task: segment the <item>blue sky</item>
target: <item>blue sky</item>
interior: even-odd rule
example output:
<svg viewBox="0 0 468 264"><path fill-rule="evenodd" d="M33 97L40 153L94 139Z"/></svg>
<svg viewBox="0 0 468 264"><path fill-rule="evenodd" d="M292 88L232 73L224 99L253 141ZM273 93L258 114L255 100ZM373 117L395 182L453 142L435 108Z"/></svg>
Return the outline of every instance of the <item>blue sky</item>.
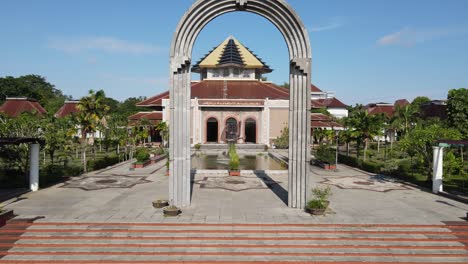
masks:
<svg viewBox="0 0 468 264"><path fill-rule="evenodd" d="M468 86L468 0L398 0L386 1L364 0L288 0L301 17L310 34L313 53L312 82L324 90L334 91L341 100L348 104L376 102L392 102L400 97L412 100L415 96L424 95L434 99L446 98L447 90ZM157 1L145 0L71 1L51 0L1 0L0 28L2 39L0 43L0 76L18 76L28 74L40 74L65 93L77 98L86 94L89 89L104 89L107 95L120 100L136 96L151 96L168 89L169 48L173 33L180 18L194 1L190 0ZM219 17L206 26L196 41L193 56L194 62L227 37L233 35L267 62L275 71L267 76L271 81L280 84L288 80L288 57L286 45L280 33L264 18L246 12L235 12Z"/></svg>

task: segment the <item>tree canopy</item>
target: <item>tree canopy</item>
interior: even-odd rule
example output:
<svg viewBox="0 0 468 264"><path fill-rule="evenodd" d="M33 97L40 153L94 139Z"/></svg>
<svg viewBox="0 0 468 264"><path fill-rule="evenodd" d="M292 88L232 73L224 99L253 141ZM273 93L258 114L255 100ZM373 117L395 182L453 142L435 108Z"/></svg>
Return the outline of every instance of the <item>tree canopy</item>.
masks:
<svg viewBox="0 0 468 264"><path fill-rule="evenodd" d="M464 88L454 89L450 90L448 94L447 109L448 122L450 126L455 128L462 133L463 137L466 138L468 137L468 89Z"/></svg>

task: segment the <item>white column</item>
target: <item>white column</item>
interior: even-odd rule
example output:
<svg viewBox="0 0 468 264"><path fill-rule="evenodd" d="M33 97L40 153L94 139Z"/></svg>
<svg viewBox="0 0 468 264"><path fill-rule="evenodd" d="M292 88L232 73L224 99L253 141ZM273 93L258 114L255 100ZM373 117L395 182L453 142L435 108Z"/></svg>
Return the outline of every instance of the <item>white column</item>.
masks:
<svg viewBox="0 0 468 264"><path fill-rule="evenodd" d="M30 169L29 178L30 190L34 192L39 190L39 185L39 144L31 144L30 147Z"/></svg>
<svg viewBox="0 0 468 264"><path fill-rule="evenodd" d="M433 185L433 193L443 192L443 185L442 181L443 175L443 147L433 147L433 179L432 177Z"/></svg>

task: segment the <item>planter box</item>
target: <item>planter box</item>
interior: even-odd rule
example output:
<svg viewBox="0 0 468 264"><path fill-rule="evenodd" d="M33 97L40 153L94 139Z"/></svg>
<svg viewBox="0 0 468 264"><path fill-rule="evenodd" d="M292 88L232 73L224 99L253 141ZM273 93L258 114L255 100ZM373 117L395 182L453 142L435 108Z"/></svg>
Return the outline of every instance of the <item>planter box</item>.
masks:
<svg viewBox="0 0 468 264"><path fill-rule="evenodd" d="M13 210L6 210L0 213L0 227L1 227L5 225L7 221L15 217Z"/></svg>
<svg viewBox="0 0 468 264"><path fill-rule="evenodd" d="M325 170L336 170L336 164L331 164L320 162L318 162L318 166L324 169Z"/></svg>
<svg viewBox="0 0 468 264"><path fill-rule="evenodd" d="M229 174L229 176L240 176L241 174L241 172L239 171L231 171L230 169Z"/></svg>
<svg viewBox="0 0 468 264"><path fill-rule="evenodd" d="M132 168L143 168L151 164L151 160L149 160L145 161L145 162L141 164L142 163L132 163Z"/></svg>

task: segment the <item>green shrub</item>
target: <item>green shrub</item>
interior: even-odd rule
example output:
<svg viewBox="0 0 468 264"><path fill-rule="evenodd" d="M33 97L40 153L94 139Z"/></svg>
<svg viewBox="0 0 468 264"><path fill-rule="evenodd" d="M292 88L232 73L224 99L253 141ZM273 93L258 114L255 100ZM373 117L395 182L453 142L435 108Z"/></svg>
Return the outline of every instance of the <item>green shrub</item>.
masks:
<svg viewBox="0 0 468 264"><path fill-rule="evenodd" d="M327 205L326 202L318 199L314 199L309 201L308 202L306 206L308 207L306 208L315 209L325 209Z"/></svg>
<svg viewBox="0 0 468 264"><path fill-rule="evenodd" d="M355 167L359 167L359 161L355 157L343 155L344 154L340 154L339 153L338 158L339 163L345 164L349 166Z"/></svg>
<svg viewBox="0 0 468 264"><path fill-rule="evenodd" d="M316 159L321 162L331 164L336 164L336 156L335 150L330 147L327 145L320 145L317 150L316 155Z"/></svg>
<svg viewBox="0 0 468 264"><path fill-rule="evenodd" d="M136 156L137 162L144 162L148 160L149 160L150 156L148 149L144 148L141 148L137 150Z"/></svg>
<svg viewBox="0 0 468 264"><path fill-rule="evenodd" d="M198 144L194 144L196 145L194 146L196 150L200 150L201 146L201 144L197 143Z"/></svg>
<svg viewBox="0 0 468 264"><path fill-rule="evenodd" d="M324 209L327 207L328 203L328 198L332 195L330 186L326 186L328 187L322 188L317 187L312 189L313 199L312 199L308 201L306 206L307 208L316 209Z"/></svg>
<svg viewBox="0 0 468 264"><path fill-rule="evenodd" d="M102 158L94 161L92 160L88 161L88 167L93 170L97 170L105 168L116 164L119 163L119 158L116 156L107 156L107 155Z"/></svg>
<svg viewBox="0 0 468 264"><path fill-rule="evenodd" d="M406 176L411 174L412 169L412 165L410 160L403 160L398 163L397 174L402 176Z"/></svg>
<svg viewBox="0 0 468 264"><path fill-rule="evenodd" d="M289 127L286 126L282 131L281 129L281 135L274 139L273 142L276 148L281 149L285 149L289 148Z"/></svg>
<svg viewBox="0 0 468 264"><path fill-rule="evenodd" d="M157 156L165 154L165 149L161 147L159 147L157 148L153 150L152 149L152 154L156 155Z"/></svg>
<svg viewBox="0 0 468 264"><path fill-rule="evenodd" d="M360 168L364 170L373 173L380 173L383 166L383 164L378 163L370 161L362 161Z"/></svg>
<svg viewBox="0 0 468 264"><path fill-rule="evenodd" d="M229 170L239 170L240 163L239 156L238 157L237 153L232 153L230 157L229 166Z"/></svg>

